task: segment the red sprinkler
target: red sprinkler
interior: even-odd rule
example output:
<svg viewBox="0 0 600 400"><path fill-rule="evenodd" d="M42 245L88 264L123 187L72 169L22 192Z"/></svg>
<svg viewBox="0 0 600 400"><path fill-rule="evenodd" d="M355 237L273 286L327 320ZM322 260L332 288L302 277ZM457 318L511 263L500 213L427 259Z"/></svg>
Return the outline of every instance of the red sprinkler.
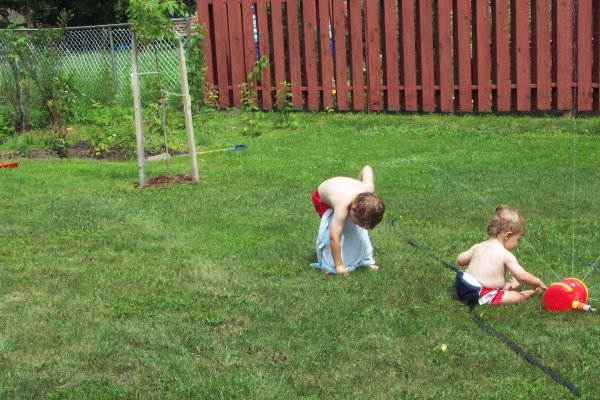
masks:
<svg viewBox="0 0 600 400"><path fill-rule="evenodd" d="M565 312L576 309L588 312L597 312L591 306L585 303L588 297L588 292L587 288L583 282L575 278L568 278L560 282L551 284L546 290L544 294L544 304L547 310L554 312Z"/></svg>

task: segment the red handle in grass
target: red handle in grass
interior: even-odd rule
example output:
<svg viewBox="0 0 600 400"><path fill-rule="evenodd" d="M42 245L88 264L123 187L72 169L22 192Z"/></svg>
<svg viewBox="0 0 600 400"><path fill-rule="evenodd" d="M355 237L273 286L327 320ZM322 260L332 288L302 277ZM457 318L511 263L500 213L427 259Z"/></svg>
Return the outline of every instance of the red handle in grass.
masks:
<svg viewBox="0 0 600 400"><path fill-rule="evenodd" d="M1 163L0 164L0 168L13 168L18 167L18 163L13 163L3 162Z"/></svg>

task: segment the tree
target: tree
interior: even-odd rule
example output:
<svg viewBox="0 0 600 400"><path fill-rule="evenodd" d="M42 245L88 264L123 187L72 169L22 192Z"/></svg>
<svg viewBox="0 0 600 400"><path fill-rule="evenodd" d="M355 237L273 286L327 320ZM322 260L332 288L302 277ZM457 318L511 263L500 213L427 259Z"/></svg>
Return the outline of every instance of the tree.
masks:
<svg viewBox="0 0 600 400"><path fill-rule="evenodd" d="M56 26L59 13L64 10L73 12L73 17L70 22L70 26L98 25L103 24L120 23L128 21L127 11L130 6L130 0L52 0L48 1L36 0L0 0L0 15L7 15L7 10L14 10L22 15L28 27L43 26ZM183 0L184 10L174 15L177 17L183 17L185 13L192 14L195 12L196 0Z"/></svg>

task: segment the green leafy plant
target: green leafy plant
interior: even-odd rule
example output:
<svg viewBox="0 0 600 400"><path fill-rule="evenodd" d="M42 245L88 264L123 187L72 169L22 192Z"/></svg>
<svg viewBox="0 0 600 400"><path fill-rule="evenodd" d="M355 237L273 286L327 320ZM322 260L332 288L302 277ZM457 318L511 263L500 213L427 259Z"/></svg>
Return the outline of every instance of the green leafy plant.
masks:
<svg viewBox="0 0 600 400"><path fill-rule="evenodd" d="M0 111L0 144L3 144L7 139L9 137L14 135L16 130L14 125L11 123L10 119L6 118L6 115L2 112ZM4 109L3 106L0 110L5 110Z"/></svg>
<svg viewBox="0 0 600 400"><path fill-rule="evenodd" d="M57 137L52 137L48 142L49 147L60 157L63 158L67 157L68 152L71 146L70 145L66 140L65 138Z"/></svg>
<svg viewBox="0 0 600 400"><path fill-rule="evenodd" d="M29 134L23 134L25 135L20 135L17 137L17 141L15 147L15 148L18 152L22 154L26 154L33 150L35 143L33 136Z"/></svg>
<svg viewBox="0 0 600 400"><path fill-rule="evenodd" d="M88 139L92 147L92 154L97 157L102 156L106 153L112 151L121 152L125 158L129 157L134 153L135 147L135 135L132 134L130 130L126 129L111 127L107 129L106 127L96 127L89 132Z"/></svg>
<svg viewBox="0 0 600 400"><path fill-rule="evenodd" d="M262 114L257 104L257 80L260 76L261 72L268 67L268 60L266 56L264 56L257 60L254 66L247 76L246 81L239 85L242 97L242 107L243 117L242 134L248 136L260 136L259 124Z"/></svg>
<svg viewBox="0 0 600 400"><path fill-rule="evenodd" d="M276 102L278 109L278 117L275 123L277 127L282 127L295 129L299 126L298 122L293 113L292 93L290 92L291 83L287 81L281 82L281 84L276 94Z"/></svg>
<svg viewBox="0 0 600 400"><path fill-rule="evenodd" d="M172 22L170 18L184 13L184 7L181 1L173 0L131 0L128 10L130 21L134 28L136 35L142 43L147 44L153 41L163 39L174 41L176 40Z"/></svg>
<svg viewBox="0 0 600 400"><path fill-rule="evenodd" d="M30 70L27 66L31 60L31 55L27 46L26 36L10 29L0 31L0 42L2 45L8 68L1 75L1 80L0 88L5 104L9 107L5 115L10 119L16 129L14 130L23 131L29 128L24 107L26 102L25 97L25 93L26 87L30 78Z"/></svg>
<svg viewBox="0 0 600 400"><path fill-rule="evenodd" d="M190 92L196 111L205 105L204 96L207 88L204 87L205 80L204 79L207 68L204 55L204 40L206 29L205 24L197 24L192 27L192 33L186 42L187 48L186 52L189 88Z"/></svg>
<svg viewBox="0 0 600 400"><path fill-rule="evenodd" d="M68 134L68 130L67 128L74 114L74 106L78 92L75 85L75 79L73 74L60 73L54 77L52 89L53 98L48 101L48 106L51 112L53 123L59 138L64 139Z"/></svg>
<svg viewBox="0 0 600 400"><path fill-rule="evenodd" d="M112 145L113 147L117 141L117 137L116 133L110 130L104 129L95 129L91 135L89 139L92 149L94 155L99 156L104 153L111 149Z"/></svg>
<svg viewBox="0 0 600 400"><path fill-rule="evenodd" d="M29 129L33 126L40 127L52 122L56 124L51 107L57 96L57 84L55 80L61 68L62 55L58 50L58 45L63 39L68 21L72 17L72 13L63 10L59 15L58 22L58 29L39 29L28 35L17 30L4 30L0 32L0 42L6 55L8 68L2 75L0 82L0 95L4 101L8 105L6 115L13 123L16 131L24 131ZM34 55L32 48L36 50Z"/></svg>
<svg viewBox="0 0 600 400"><path fill-rule="evenodd" d="M135 147L135 138L130 129L132 118L130 110L119 106L115 103L107 105L91 100L92 105L81 111L81 115L78 115L78 122L93 125L89 129L88 140L92 147L92 151L95 156L99 156L112 149L119 149L123 152L125 156L129 156Z"/></svg>

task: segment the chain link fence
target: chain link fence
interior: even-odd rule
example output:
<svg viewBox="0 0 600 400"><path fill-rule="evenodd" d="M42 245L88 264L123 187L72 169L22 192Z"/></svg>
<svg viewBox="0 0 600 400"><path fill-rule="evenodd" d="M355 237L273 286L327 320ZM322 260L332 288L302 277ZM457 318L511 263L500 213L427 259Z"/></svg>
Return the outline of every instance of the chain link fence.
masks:
<svg viewBox="0 0 600 400"><path fill-rule="evenodd" d="M91 88L104 88L112 86L115 96L131 97L131 41L132 29L129 24L107 25L83 27L67 27L63 40L59 44L57 49L61 57L61 68L63 72L76 74L80 86ZM176 49L176 45L166 40L161 40L146 46L138 44L139 70L140 74L159 74L163 89L169 92L180 93L180 86L178 60ZM32 29L19 29L12 32L23 36L28 49L34 57L41 56L44 49L30 39L36 30ZM187 18L174 20L174 28L185 41L191 35L193 25L198 22L194 19ZM0 67L3 71L11 68L5 46L0 42ZM108 85L107 79L111 81L112 85ZM94 93L88 93L92 98ZM105 85L98 85L99 81Z"/></svg>

